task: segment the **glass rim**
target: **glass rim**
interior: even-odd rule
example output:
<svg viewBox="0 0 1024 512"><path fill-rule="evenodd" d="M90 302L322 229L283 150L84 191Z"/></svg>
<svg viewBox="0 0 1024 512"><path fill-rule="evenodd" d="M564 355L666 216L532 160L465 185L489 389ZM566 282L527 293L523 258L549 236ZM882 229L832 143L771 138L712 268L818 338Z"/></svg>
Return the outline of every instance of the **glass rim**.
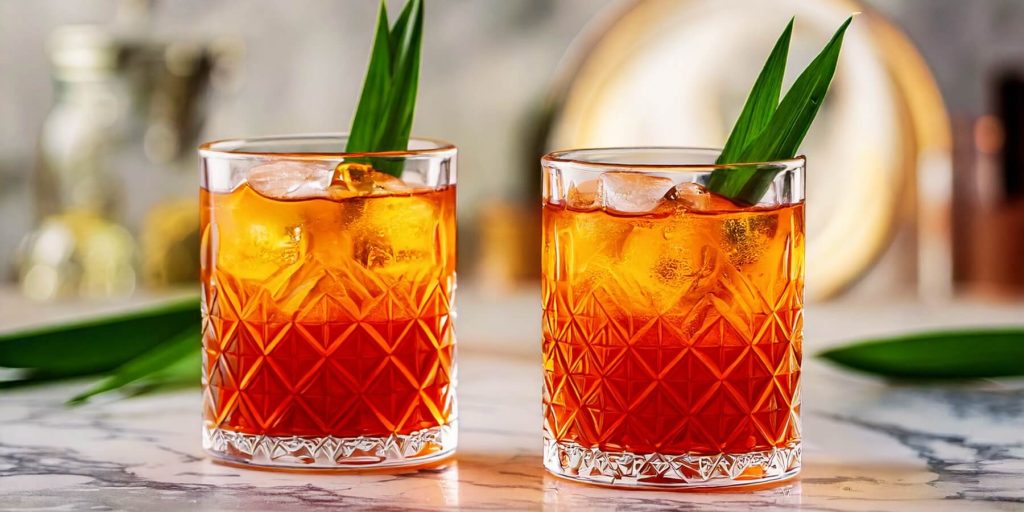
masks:
<svg viewBox="0 0 1024 512"><path fill-rule="evenodd" d="M769 161L759 161L724 164L669 163L611 162L585 158L589 155L614 152L625 154L631 152L647 151L662 152L687 152L715 157L721 153L722 148L676 146L616 146L612 147L593 147L551 151L544 155L541 159L542 164L567 164L584 170L597 171L623 170L634 169L649 171L709 172L714 170L741 167L775 168L802 167L806 165L806 157L802 154L792 158Z"/></svg>
<svg viewBox="0 0 1024 512"><path fill-rule="evenodd" d="M326 133L306 133L218 139L202 143L198 147L199 155L204 158L270 158L304 160L336 160L368 157L398 159L455 157L458 148L452 143L439 139L410 136L409 141L424 143L427 147L415 149L363 152L325 151L263 151L243 148L256 144L279 143L283 146L305 142L318 139L342 142L348 139L348 133L330 132Z"/></svg>

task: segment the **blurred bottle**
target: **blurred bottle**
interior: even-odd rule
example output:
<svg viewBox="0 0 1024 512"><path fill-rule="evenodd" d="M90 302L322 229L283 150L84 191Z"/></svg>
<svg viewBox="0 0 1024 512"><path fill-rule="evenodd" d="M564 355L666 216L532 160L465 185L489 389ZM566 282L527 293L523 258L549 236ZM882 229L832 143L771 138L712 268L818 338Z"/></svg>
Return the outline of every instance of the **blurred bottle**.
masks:
<svg viewBox="0 0 1024 512"><path fill-rule="evenodd" d="M55 90L54 103L42 127L35 173L38 227L25 238L19 252L19 275L23 293L38 300L77 295L95 297L127 294L136 288L139 273L148 285L156 286L195 281L198 277L198 216L194 196L194 149L205 114L204 98L212 77L230 70L240 54L240 45L232 40L201 42L180 38L159 41L147 29L148 2L124 2L134 7L132 19L110 26L67 26L56 29L47 42ZM143 234L140 250L129 232L133 228ZM188 193L189 200L173 198ZM141 255L141 273L137 268Z"/></svg>
<svg viewBox="0 0 1024 512"><path fill-rule="evenodd" d="M995 114L979 117L962 132L971 134L960 138L960 172L958 177L956 206L957 250L956 273L958 282L964 291L991 296L1024 296L1024 75L1012 72L999 75L995 82Z"/></svg>
<svg viewBox="0 0 1024 512"><path fill-rule="evenodd" d="M110 161L114 146L123 130L120 125L128 110L125 83L117 79L118 53L115 40L96 27L74 26L60 28L51 35L48 49L53 73L54 103L45 121L40 135L35 176L36 214L40 220L35 230L24 238L19 254L19 277L22 291L31 298L45 300L71 295L106 296L130 293L135 287L134 257L136 248L130 234L114 220L118 212L119 184Z"/></svg>

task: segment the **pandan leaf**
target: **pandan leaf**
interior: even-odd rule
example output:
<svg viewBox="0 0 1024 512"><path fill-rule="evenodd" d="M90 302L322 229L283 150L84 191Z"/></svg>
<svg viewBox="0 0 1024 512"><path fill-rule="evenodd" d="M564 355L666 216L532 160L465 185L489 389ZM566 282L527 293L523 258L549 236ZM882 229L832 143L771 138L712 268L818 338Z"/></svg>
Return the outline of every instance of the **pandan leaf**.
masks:
<svg viewBox="0 0 1024 512"><path fill-rule="evenodd" d="M82 320L0 334L0 367L30 369L29 375L41 379L93 374L113 369L161 344L187 327L200 325L200 311L198 298L188 298L128 312L100 316Z"/></svg>
<svg viewBox="0 0 1024 512"><path fill-rule="evenodd" d="M1004 329L975 329L924 333L862 341L821 352L819 356L842 366L881 376L900 378L956 379L1024 376L1024 328L1008 328Z"/></svg>
<svg viewBox="0 0 1024 512"><path fill-rule="evenodd" d="M738 162L743 151L756 136L764 130L779 104L794 20L792 18L775 45L753 86L739 117L716 163L720 164ZM724 172L711 177L727 179L730 173Z"/></svg>
<svg viewBox="0 0 1024 512"><path fill-rule="evenodd" d="M201 362L194 356L199 354L201 346L200 326L197 324L186 328L166 342L117 368L112 374L84 392L70 399L69 404L81 403L94 396L120 388L145 378L166 379L171 375L181 376L184 365L191 365L198 369ZM196 379L195 384L200 384Z"/></svg>
<svg viewBox="0 0 1024 512"><path fill-rule="evenodd" d="M423 0L410 0L405 6L394 26L389 29L386 7L381 3L372 52L358 107L351 126L346 152L359 153L394 151L403 151L407 149L412 125L417 93L423 24ZM379 170L400 177L402 170L400 161L386 158L367 159Z"/></svg>
<svg viewBox="0 0 1024 512"><path fill-rule="evenodd" d="M797 79L779 104L762 130L738 153L733 149L718 160L720 164L734 164L769 162L796 157L797 152L825 97L835 71L845 32L852 20L852 15L839 28L831 40ZM738 166L734 168L715 170L709 182L709 189L742 204L756 204L764 195L779 170L768 167ZM768 81L759 87L757 82L751 93L751 98L770 97L773 84ZM738 123L731 138L744 139L750 130L749 122ZM734 134L738 128L742 134ZM722 177L715 178L715 172Z"/></svg>

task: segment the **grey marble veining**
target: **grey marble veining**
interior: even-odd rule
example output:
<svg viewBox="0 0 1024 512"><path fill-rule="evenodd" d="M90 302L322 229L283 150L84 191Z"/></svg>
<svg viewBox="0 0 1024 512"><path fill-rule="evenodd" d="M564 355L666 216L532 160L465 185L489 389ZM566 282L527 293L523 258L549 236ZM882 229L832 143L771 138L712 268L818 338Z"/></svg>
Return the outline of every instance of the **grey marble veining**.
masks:
<svg viewBox="0 0 1024 512"><path fill-rule="evenodd" d="M579 485L547 476L540 465L540 365L536 359L516 356L502 358L469 352L461 357L460 412L462 429L458 456L441 467L397 474L378 473L276 472L239 468L211 463L199 449L199 394L195 389L67 409L61 402L82 384L67 384L4 392L0 397L0 508L7 510L247 510L439 510L460 508L474 510L776 510L865 511L1024 510L1024 381L929 387L894 385L850 375L809 360L804 383L805 464L800 478L784 485L753 491L686 493L617 490Z"/></svg>
<svg viewBox="0 0 1024 512"><path fill-rule="evenodd" d="M156 512L179 510L446 510L718 510L917 511L1024 511L1024 380L933 386L896 385L836 370L810 357L811 353L845 339L945 325L1020 324L1022 304L957 303L937 306L895 301L866 304L834 303L811 306L807 316L803 394L804 460L800 478L780 486L751 491L684 493L619 490L585 486L547 476L541 466L541 377L537 294L527 289L519 301L505 299L486 310L487 300L462 293L464 314L460 322L460 445L457 457L442 467L400 474L273 472L213 464L200 450L200 399L198 389L66 408L62 402L89 383L79 382L0 392L0 511L133 510ZM54 315L0 297L0 324L6 326L35 324Z"/></svg>

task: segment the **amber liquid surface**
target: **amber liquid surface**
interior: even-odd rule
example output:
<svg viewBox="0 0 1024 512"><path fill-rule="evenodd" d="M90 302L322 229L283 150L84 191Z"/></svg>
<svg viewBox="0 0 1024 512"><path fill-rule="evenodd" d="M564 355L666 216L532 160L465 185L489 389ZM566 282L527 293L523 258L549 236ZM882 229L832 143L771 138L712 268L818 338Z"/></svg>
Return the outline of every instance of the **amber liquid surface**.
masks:
<svg viewBox="0 0 1024 512"><path fill-rule="evenodd" d="M267 436L382 436L404 434L449 423L454 419L454 340L452 314L455 273L455 187L399 195L334 199L277 200L262 196L245 184L228 194L201 190L202 267L204 327L203 344L204 420L207 427Z"/></svg>
<svg viewBox="0 0 1024 512"><path fill-rule="evenodd" d="M788 446L799 440L800 364L802 356L804 219L803 204L767 209L732 208L701 213L680 209L635 216L618 215L604 210L577 211L546 203L543 215L543 340L545 437L614 452L681 454L744 453Z"/></svg>

